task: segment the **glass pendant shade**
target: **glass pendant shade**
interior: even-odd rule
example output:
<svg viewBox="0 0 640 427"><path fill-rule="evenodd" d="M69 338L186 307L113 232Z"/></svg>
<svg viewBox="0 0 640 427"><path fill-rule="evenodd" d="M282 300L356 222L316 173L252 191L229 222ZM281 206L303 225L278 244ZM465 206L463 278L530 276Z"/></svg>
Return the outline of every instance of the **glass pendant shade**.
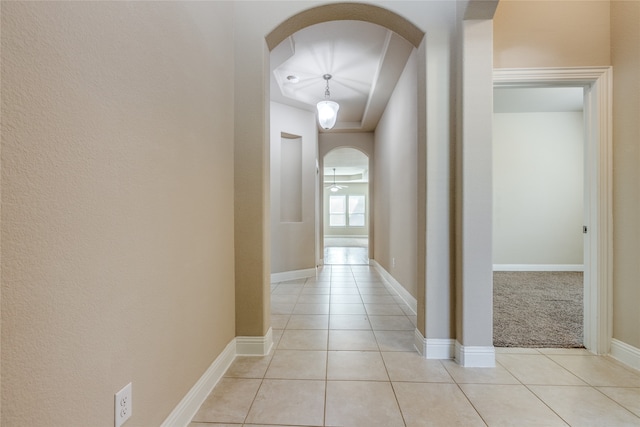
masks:
<svg viewBox="0 0 640 427"><path fill-rule="evenodd" d="M318 114L318 119L320 126L324 129L331 129L336 124L337 114L339 107L338 103L328 100L325 100L318 102L317 106Z"/></svg>

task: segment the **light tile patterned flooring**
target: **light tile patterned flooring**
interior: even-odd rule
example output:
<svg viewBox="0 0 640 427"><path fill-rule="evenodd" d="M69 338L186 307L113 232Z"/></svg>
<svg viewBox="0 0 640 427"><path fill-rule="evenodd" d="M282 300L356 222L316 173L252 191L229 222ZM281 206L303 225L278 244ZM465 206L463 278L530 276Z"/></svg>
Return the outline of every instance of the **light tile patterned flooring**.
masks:
<svg viewBox="0 0 640 427"><path fill-rule="evenodd" d="M601 427L640 426L640 373L605 357L594 356L583 349L497 349L497 368L463 368L449 360L427 360L419 356L412 347L416 317L369 266L326 266L316 278L272 284L272 324L274 331L274 350L266 357L238 357L197 413L189 427L240 426L342 426L348 427L441 426L596 426Z"/></svg>

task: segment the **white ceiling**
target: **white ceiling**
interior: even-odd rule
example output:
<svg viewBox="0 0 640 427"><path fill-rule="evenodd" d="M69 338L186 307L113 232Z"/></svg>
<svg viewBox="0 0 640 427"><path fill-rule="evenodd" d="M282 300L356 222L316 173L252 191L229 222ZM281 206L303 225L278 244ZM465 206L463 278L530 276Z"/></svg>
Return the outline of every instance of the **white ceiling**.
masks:
<svg viewBox="0 0 640 427"><path fill-rule="evenodd" d="M271 100L315 112L315 103L324 99L325 87L324 74L331 74L332 78L329 83L331 99L339 103L338 119L333 131L374 131L392 92L413 48L411 44L396 34L378 25L360 21L333 21L311 26L299 31L284 41L271 52ZM288 76L297 76L297 83L292 82Z"/></svg>
<svg viewBox="0 0 640 427"><path fill-rule="evenodd" d="M400 36L378 25L360 21L331 21L304 28L285 40L272 51L270 57L270 96L272 101L315 112L315 104L324 98L325 88L324 74L331 74L330 87L331 99L340 104L337 122L332 130L326 131L318 126L319 132L359 132L374 131L410 55L413 49L412 45ZM494 112L526 112L583 111L583 88L515 88L494 88ZM358 174L368 175L368 162L366 156L358 157L353 150L334 150L325 159L325 176L333 175L334 166L338 176L344 176L345 181ZM290 76L295 76L295 84Z"/></svg>
<svg viewBox="0 0 640 427"><path fill-rule="evenodd" d="M369 159L365 154L358 150L344 147L346 148L337 148L326 154L323 162L324 170L325 182L333 181L333 168L336 168L336 182L356 181L359 182L368 182Z"/></svg>

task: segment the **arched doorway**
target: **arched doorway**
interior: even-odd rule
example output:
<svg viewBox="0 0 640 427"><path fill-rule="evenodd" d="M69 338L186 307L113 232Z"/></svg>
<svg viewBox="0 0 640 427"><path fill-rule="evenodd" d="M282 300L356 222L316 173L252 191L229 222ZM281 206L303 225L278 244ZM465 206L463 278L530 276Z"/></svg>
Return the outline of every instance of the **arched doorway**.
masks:
<svg viewBox="0 0 640 427"><path fill-rule="evenodd" d="M455 315L452 290L452 239L453 220L450 202L452 198L453 136L453 68L457 40L452 36L460 18L455 3L413 2L385 3L385 9L369 4L335 3L308 9L302 2L284 2L276 4L240 3L234 9L238 31L234 40L236 58L235 115L235 196L236 312L236 336L264 336L266 345L270 325L269 314L269 190L268 133L269 88L266 69L271 49L297 30L317 23L338 20L356 20L375 23L400 34L416 48L417 80L414 89L417 96L417 106L413 111L417 114L416 137L419 153L410 159L418 164L418 190L414 193L417 204L418 231L414 236L418 252L415 284L418 316L416 331L416 346L427 348L427 337L433 337L434 348L440 348L431 357L450 357L455 339ZM254 20L257 12L263 17L258 23Z"/></svg>
<svg viewBox="0 0 640 427"><path fill-rule="evenodd" d="M420 178L416 171L426 169L424 150L420 153L419 144L424 148L426 133L419 129L424 126L424 98L417 95L416 88L426 86L418 82L426 77L423 68L418 67L418 57L425 58L425 43L415 46L387 27L374 24L369 14L390 13L376 7L366 12L367 6L358 5L355 10L348 5L335 9L333 4L329 9L346 12L346 16L335 16L329 21L309 21L309 25L291 33L274 46L266 36L270 58L269 62L270 98L272 109L271 125L274 123L273 104L278 103L305 111L304 103L312 107L305 110L313 112L314 103L307 101L323 93L317 83L323 74L336 72L331 82L331 93L344 107L332 132L319 134L319 151L328 144L334 146L358 146L369 137L372 145L379 118L385 110L389 97L395 90L397 80L406 68L411 68L409 83L404 86L404 93L397 98L409 104L400 108L398 102L394 112L385 120L396 124L385 127L381 138L389 141L383 144L387 159L396 165L380 169L385 175L380 182L387 182L385 196L380 198L384 211L381 236L385 237L380 262L373 265L389 272L389 278L397 278L396 285L413 301L412 306L416 307L418 298L422 300L426 262L418 251L425 246L425 233L419 233L418 218L426 216L417 212L425 208L426 186L416 183ZM341 74L353 63L361 67L363 61L356 56L363 51L370 56L376 47L375 43L351 55L335 55L341 44L352 42L351 38L336 37L336 33L344 32L348 35L362 37L363 30L376 38L376 31L384 34L379 44L386 52L371 71L372 75L385 74L389 63L395 63L395 79L380 79L374 87L382 91L362 100L361 109L368 114L375 109L377 98L384 98L384 90L387 97L378 112L378 119L370 120L349 115L350 100L339 99L341 90L357 90L361 82L352 76ZM321 222L317 236L318 254L324 253L322 227L329 225L329 220ZM309 50L304 64L296 63L302 72L295 74L296 56ZM334 48L325 55L312 55L324 47L323 42ZM314 32L319 41L310 50L307 46ZM369 133L368 137L353 141L363 131ZM300 102L288 103L282 100L283 95ZM407 198L409 203L395 203L396 198ZM319 170L323 169L322 156L319 152ZM316 12L323 7L300 13ZM313 90L304 92L309 86L314 86ZM271 194L277 194L278 190L273 188ZM321 138L328 134L335 138ZM272 233L271 239L280 237ZM369 27L379 27L373 32ZM357 262L367 263L367 258ZM323 203L319 193L318 202ZM274 251L272 258L280 253ZM420 331L424 322L420 320Z"/></svg>

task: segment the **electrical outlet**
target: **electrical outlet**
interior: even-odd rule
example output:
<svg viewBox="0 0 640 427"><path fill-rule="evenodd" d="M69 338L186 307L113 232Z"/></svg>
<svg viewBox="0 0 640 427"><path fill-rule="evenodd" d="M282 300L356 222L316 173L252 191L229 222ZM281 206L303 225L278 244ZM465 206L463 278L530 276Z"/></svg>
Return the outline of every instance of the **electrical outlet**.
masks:
<svg viewBox="0 0 640 427"><path fill-rule="evenodd" d="M132 384L130 383L115 394L115 427L120 427L131 417L132 413Z"/></svg>
<svg viewBox="0 0 640 427"><path fill-rule="evenodd" d="M395 258L396 257L392 258L392 268L395 268L396 262Z"/></svg>

